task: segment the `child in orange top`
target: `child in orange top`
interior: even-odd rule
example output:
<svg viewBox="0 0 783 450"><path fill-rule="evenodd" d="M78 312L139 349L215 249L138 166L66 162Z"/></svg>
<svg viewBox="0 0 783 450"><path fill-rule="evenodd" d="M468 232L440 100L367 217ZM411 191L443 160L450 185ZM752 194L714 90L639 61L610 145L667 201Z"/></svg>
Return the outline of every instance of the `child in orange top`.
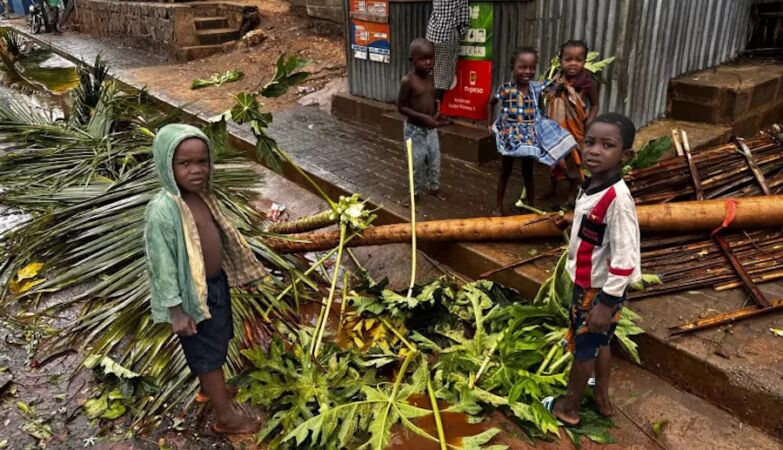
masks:
<svg viewBox="0 0 783 450"><path fill-rule="evenodd" d="M588 51L587 44L580 40L569 40L562 45L559 52L560 68L549 82L545 91L545 102L547 106L547 117L557 122L575 138L578 146L570 153L578 169L578 177L581 183L584 178L580 167L581 161L581 153L584 143L585 131L596 117L599 111L599 103L598 86L591 72L585 68ZM571 185L569 203L573 203L573 196L575 195L576 181L573 177L568 177L566 162L563 160L551 170L551 186L550 197L556 195L558 181L569 179Z"/></svg>

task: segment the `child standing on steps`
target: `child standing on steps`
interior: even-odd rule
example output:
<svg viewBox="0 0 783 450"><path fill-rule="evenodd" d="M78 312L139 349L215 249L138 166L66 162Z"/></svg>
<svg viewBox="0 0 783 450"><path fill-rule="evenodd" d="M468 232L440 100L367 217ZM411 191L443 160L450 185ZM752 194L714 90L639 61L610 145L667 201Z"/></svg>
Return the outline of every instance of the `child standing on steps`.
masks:
<svg viewBox="0 0 783 450"><path fill-rule="evenodd" d="M437 128L451 122L438 114L433 73L435 50L432 43L422 37L412 40L409 49L409 58L414 68L402 79L397 102L398 111L406 117L404 128L404 142L411 138L413 146L414 193L417 200L427 187L431 195L441 200L446 200L440 189L440 152ZM403 204L409 207L408 200L404 200Z"/></svg>
<svg viewBox="0 0 783 450"><path fill-rule="evenodd" d="M584 140L585 131L596 117L600 108L597 82L594 79L592 73L585 68L588 51L587 44L580 40L570 40L561 45L559 55L560 67L553 77L547 84L544 95L547 113L547 117L557 122L575 138L578 146L570 153L577 168L578 177L569 176L566 161L560 161L550 172L551 187L547 197L554 197L557 193L557 186L560 181L568 180L571 186L570 191L569 203L573 203L576 187L576 177L580 182L584 179L581 167L581 153Z"/></svg>
<svg viewBox="0 0 783 450"><path fill-rule="evenodd" d="M234 412L224 378L223 367L226 361L229 342L233 336L232 310L229 286L239 286L264 277L265 271L235 227L221 214L210 181L213 159L208 138L198 128L183 124L170 124L160 129L153 143L153 154L162 189L148 204L145 214L144 241L150 279L152 319L156 322L168 322L179 338L188 366L198 377L202 389L209 398L218 419L212 430L225 434L252 434L259 430L257 421Z"/></svg>
<svg viewBox="0 0 783 450"><path fill-rule="evenodd" d="M574 138L553 121L544 117L540 105L543 83L534 80L538 61L537 52L531 48L519 48L512 55L512 73L515 80L501 85L489 104L487 113L489 130L495 134L497 149L501 156L501 169L498 180L495 215L504 215L503 200L515 159L521 159L524 188L523 194L532 206L535 201L535 193L533 175L533 162L536 160L549 166L556 164L576 145ZM497 103L501 103L501 113L493 124L494 110Z"/></svg>
<svg viewBox="0 0 783 450"><path fill-rule="evenodd" d="M618 322L628 286L640 279L640 234L634 200L622 177L621 165L631 159L635 127L627 117L613 112L596 117L584 136L583 165L591 173L578 192L572 222L571 237L568 250L567 270L574 284L571 311L571 324L567 337L569 349L575 356L565 397L555 401L551 396L544 400L544 405L565 425L578 426L581 399L592 372L596 375L595 399L602 415L611 416L613 409L609 400L609 382L611 358L610 342ZM564 230L572 220L560 219L555 223Z"/></svg>

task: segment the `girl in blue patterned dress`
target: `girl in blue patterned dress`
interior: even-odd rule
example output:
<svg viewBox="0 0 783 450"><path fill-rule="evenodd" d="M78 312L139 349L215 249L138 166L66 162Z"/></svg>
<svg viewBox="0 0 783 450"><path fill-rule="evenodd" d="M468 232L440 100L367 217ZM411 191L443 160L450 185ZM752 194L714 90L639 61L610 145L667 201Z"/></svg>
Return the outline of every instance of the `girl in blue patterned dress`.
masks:
<svg viewBox="0 0 783 450"><path fill-rule="evenodd" d="M495 134L497 150L501 155L501 168L497 188L497 206L493 214L504 215L503 200L515 158L521 158L524 184L523 196L527 195L529 205L533 205L535 197L533 174L533 165L534 159L551 167L565 157L576 144L575 139L555 122L544 117L539 101L543 88L543 83L534 80L538 61L537 53L533 48L518 48L512 56L512 71L515 81L506 83L500 86L488 106L488 128ZM493 121L495 106L501 102L501 112L497 119Z"/></svg>

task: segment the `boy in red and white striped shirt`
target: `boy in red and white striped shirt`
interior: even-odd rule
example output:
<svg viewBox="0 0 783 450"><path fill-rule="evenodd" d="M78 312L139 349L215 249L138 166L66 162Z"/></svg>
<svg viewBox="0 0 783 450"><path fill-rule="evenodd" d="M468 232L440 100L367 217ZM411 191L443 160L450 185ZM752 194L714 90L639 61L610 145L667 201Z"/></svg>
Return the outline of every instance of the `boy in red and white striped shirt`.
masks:
<svg viewBox="0 0 783 450"><path fill-rule="evenodd" d="M622 178L621 165L631 159L635 128L628 117L615 113L607 113L596 118L585 135L582 165L592 176L582 185L577 197L568 252L567 269L574 283L570 327L568 335L569 347L575 357L566 394L563 398L549 403L552 413L566 425L577 425L579 421L579 408L582 395L593 372L596 376L596 401L602 414L608 416L614 413L608 397L611 354L609 344L616 328L628 286L640 278L640 234L633 197ZM556 224L562 228L568 227L570 221L561 220Z"/></svg>

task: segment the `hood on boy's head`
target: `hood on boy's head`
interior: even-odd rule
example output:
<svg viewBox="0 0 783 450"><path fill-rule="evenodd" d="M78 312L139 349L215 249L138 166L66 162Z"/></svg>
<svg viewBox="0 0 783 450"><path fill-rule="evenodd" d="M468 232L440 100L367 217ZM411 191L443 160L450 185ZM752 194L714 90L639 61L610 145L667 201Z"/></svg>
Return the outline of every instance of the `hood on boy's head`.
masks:
<svg viewBox="0 0 783 450"><path fill-rule="evenodd" d="M184 141L191 138L197 138L203 140L206 144L209 152L210 166L210 179L214 159L211 144L206 135L200 130L193 126L185 124L170 124L161 128L154 139L153 144L153 152L154 162L163 187L170 193L179 196L180 192L175 179L173 169L173 160L177 147Z"/></svg>

